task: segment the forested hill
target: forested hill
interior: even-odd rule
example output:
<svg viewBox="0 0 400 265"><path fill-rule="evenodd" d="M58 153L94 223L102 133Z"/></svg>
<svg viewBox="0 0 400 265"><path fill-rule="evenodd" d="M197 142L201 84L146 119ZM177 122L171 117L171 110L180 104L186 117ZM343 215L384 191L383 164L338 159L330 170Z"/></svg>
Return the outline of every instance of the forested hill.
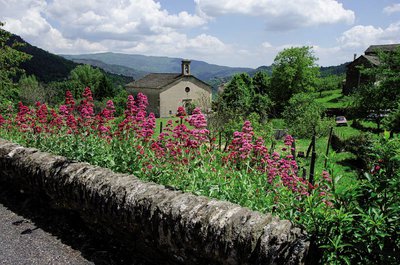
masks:
<svg viewBox="0 0 400 265"><path fill-rule="evenodd" d="M74 55L55 55L30 44L17 35L12 35L11 40L25 44L17 49L32 55L32 58L21 65L28 75L35 75L40 81L45 83L53 81L63 80L67 78L71 70L75 68L78 64L89 64L93 66L98 67L109 73L109 76L118 79L124 79L123 83L128 82L133 79L138 79L151 72L180 72L181 62L182 59L165 57L115 53L105 53ZM228 81L234 74L246 72L252 75L259 71L266 71L270 73L273 67L269 66L261 66L255 69L243 67L231 67L212 64L202 61L193 60L191 70L194 75L206 82L212 83L216 80L223 80ZM345 74L347 63L336 66L320 67L321 76Z"/></svg>
<svg viewBox="0 0 400 265"><path fill-rule="evenodd" d="M40 48L34 46L25 41L20 37L16 35L12 35L11 41L16 41L23 44L23 46L17 49L29 54L33 57L20 65L25 70L27 75L34 75L42 82L48 82L62 80L68 77L71 70L75 68L78 64L62 57L48 52Z"/></svg>
<svg viewBox="0 0 400 265"><path fill-rule="evenodd" d="M152 73L179 73L181 70L181 58L176 58L153 56L148 56L133 54L111 53L98 53L94 54L68 55L61 55L66 58L78 62L82 62L82 60L94 60L102 62L109 65L117 65L127 67L138 72L142 72L143 74ZM191 65L191 71L193 75L206 82L214 78L220 78L229 77L237 73L249 72L255 70L251 68L223 66L212 64L202 61L192 60Z"/></svg>
<svg viewBox="0 0 400 265"><path fill-rule="evenodd" d="M17 49L33 56L30 60L24 62L19 66L25 70L26 75L33 75L41 82L48 83L54 81L61 81L67 79L71 71L80 64L90 64L86 62L74 62L58 55L53 54L30 44L22 39L20 36L12 34L9 43L17 42L23 44ZM133 79L131 75L124 75L124 72L120 73L116 73L99 65L99 66L93 65L106 72L106 75L114 82L118 84L125 84L131 82Z"/></svg>
<svg viewBox="0 0 400 265"><path fill-rule="evenodd" d="M108 53L83 54L79 55L61 55L64 57L75 62L86 63L102 68L107 71L117 74L122 74L131 76L136 79L141 77L148 73L157 73L180 72L181 62L182 58L175 58L155 56L148 56L133 54L127 54L106 52ZM212 80L225 80L229 79L235 74L244 72L252 75L259 71L266 71L271 73L273 67L269 66L261 66L255 69L243 67L231 67L212 64L203 61L193 60L191 70L194 75L204 81L209 82ZM334 75L340 75L345 73L347 63L336 66L322 67L320 68L321 76Z"/></svg>
<svg viewBox="0 0 400 265"><path fill-rule="evenodd" d="M347 62L336 66L320 67L320 72L322 77L325 77L329 75L341 75L346 73L346 69L347 65L351 62Z"/></svg>
<svg viewBox="0 0 400 265"><path fill-rule="evenodd" d="M109 73L131 77L136 80L142 77L148 73L146 72L130 68L125 66L112 64L107 64L103 62L98 60L88 59L76 59L72 62L83 64L88 64L92 66L100 68Z"/></svg>

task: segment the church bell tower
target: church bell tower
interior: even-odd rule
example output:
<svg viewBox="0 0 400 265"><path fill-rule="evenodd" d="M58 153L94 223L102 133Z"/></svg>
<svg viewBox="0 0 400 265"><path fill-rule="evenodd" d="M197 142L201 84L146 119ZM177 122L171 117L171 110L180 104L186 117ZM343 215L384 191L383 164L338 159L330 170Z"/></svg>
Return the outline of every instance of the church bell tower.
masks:
<svg viewBox="0 0 400 265"><path fill-rule="evenodd" d="M184 60L182 60L182 75L185 76L189 76L191 75L190 70L190 65L191 61L186 59Z"/></svg>

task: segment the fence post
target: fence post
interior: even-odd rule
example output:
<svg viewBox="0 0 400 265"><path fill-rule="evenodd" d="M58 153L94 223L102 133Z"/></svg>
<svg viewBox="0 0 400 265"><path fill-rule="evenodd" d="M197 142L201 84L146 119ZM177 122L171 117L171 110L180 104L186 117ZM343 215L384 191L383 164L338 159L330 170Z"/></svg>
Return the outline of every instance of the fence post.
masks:
<svg viewBox="0 0 400 265"><path fill-rule="evenodd" d="M324 165L324 167L326 170L328 157L330 145L333 132L333 126L332 128L331 126L330 131L328 139L327 147L326 151L326 155Z"/></svg>
<svg viewBox="0 0 400 265"><path fill-rule="evenodd" d="M219 149L221 152L222 144L222 133L220 130L219 135Z"/></svg>
<svg viewBox="0 0 400 265"><path fill-rule="evenodd" d="M163 129L163 123L164 122L160 121L160 135L162 133Z"/></svg>
<svg viewBox="0 0 400 265"><path fill-rule="evenodd" d="M274 140L272 140L270 149L270 153L271 155L274 151L275 145Z"/></svg>
<svg viewBox="0 0 400 265"><path fill-rule="evenodd" d="M314 185L314 178L315 166L316 158L315 145L316 139L315 132L315 128L313 133L312 140L312 150L311 155L310 170L309 181L311 185Z"/></svg>
<svg viewBox="0 0 400 265"><path fill-rule="evenodd" d="M293 157L293 160L296 160L296 141L294 138L291 146L291 153Z"/></svg>

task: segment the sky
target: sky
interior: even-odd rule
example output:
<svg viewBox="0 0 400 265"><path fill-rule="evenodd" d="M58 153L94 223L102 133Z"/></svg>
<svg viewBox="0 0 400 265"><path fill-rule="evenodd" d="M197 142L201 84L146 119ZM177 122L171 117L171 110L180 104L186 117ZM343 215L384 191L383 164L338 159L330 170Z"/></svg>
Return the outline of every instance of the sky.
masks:
<svg viewBox="0 0 400 265"><path fill-rule="evenodd" d="M338 65L353 59L354 54L361 55L369 45L400 43L400 1L385 0L220 0L68 0L0 0L0 21L5 22L5 29L20 36L31 44L56 54L71 54L111 52L173 57L200 60L219 65L247 67L255 68L262 65L271 65L279 52L286 48L301 46L311 46L314 54L318 59L317 64L323 66Z"/></svg>

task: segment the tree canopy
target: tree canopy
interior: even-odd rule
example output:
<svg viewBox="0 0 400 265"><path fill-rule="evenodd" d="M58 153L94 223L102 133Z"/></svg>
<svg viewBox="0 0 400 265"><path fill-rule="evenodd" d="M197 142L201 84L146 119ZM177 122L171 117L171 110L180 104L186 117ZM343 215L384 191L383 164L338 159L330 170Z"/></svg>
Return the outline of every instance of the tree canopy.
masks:
<svg viewBox="0 0 400 265"><path fill-rule="evenodd" d="M84 65L80 65L71 71L70 75L70 79L74 86L74 92L73 90L74 97L79 98L82 92L85 87L89 87L92 89L93 93L95 99L100 100L104 98L113 96L113 87L110 81L101 70L97 68L93 68L92 66L86 64Z"/></svg>
<svg viewBox="0 0 400 265"><path fill-rule="evenodd" d="M294 47L285 49L278 54L274 60L271 79L271 84L269 93L272 100L276 105L278 112L282 110L292 96L297 93L309 91L314 91L319 73L319 69L316 63L317 59L314 55L311 47L305 46L303 47Z"/></svg>
<svg viewBox="0 0 400 265"><path fill-rule="evenodd" d="M31 59L29 55L16 49L16 48L22 44L15 42L11 42L10 39L11 34L2 28L4 25L4 23L0 22L0 105L6 105L10 104L12 100L18 98L18 91L14 83L14 79L20 74L23 73L23 70L19 68L19 65L26 60Z"/></svg>
<svg viewBox="0 0 400 265"><path fill-rule="evenodd" d="M285 108L283 115L286 126L290 129L290 133L298 137L303 138L310 138L313 134L314 130L317 136L323 135L327 133L329 127L333 125L331 120L327 119L323 117L324 113L324 108L319 104L315 100L310 94L302 93L298 93L293 96L289 101L287 106Z"/></svg>

